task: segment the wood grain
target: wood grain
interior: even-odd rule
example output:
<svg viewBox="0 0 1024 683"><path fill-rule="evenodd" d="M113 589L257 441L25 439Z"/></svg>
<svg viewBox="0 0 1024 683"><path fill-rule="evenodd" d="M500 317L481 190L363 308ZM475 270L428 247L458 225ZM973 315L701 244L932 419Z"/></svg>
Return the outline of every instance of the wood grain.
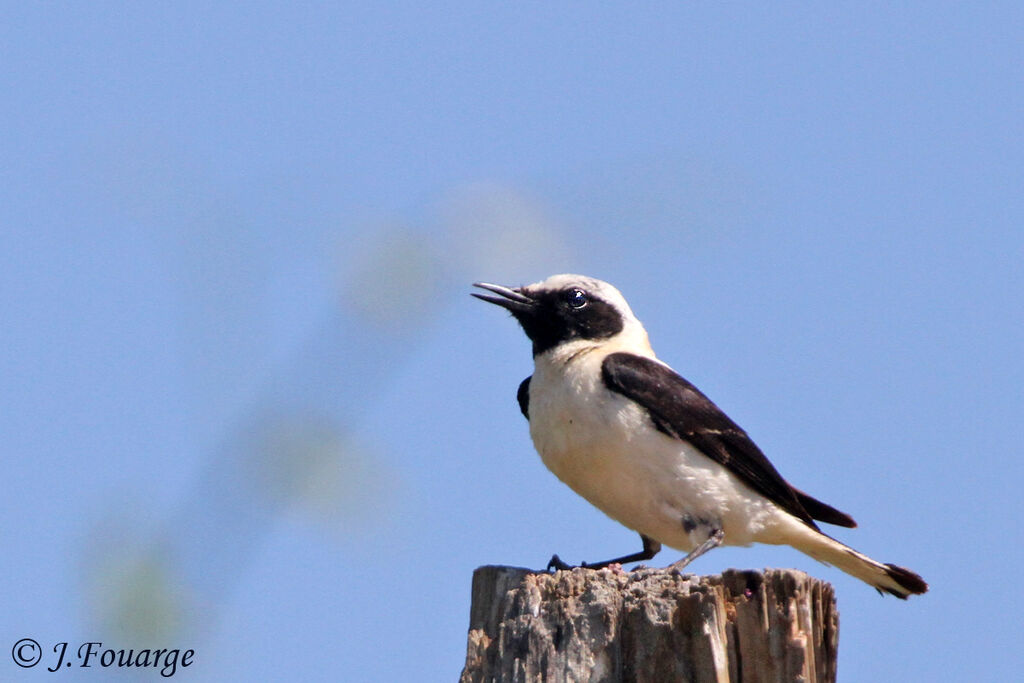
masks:
<svg viewBox="0 0 1024 683"><path fill-rule="evenodd" d="M474 572L466 663L460 679L462 683L605 682L623 681L640 683L669 681L766 683L835 681L838 640L838 618L832 586L796 570L727 571L720 575L699 577L666 570L577 569L550 574L510 567L484 566Z"/></svg>

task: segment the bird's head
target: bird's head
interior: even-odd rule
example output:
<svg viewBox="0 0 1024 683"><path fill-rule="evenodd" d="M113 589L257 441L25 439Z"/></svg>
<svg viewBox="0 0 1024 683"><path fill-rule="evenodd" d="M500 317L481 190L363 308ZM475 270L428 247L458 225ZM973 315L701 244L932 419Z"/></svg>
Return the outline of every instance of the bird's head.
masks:
<svg viewBox="0 0 1024 683"><path fill-rule="evenodd" d="M533 344L533 356L537 356L566 343L582 340L600 343L616 339L628 339L635 338L648 348L646 334L622 295L614 286L599 280L579 275L561 274L531 285L513 288L487 283L473 284L498 296L476 293L472 296L508 309L521 325Z"/></svg>

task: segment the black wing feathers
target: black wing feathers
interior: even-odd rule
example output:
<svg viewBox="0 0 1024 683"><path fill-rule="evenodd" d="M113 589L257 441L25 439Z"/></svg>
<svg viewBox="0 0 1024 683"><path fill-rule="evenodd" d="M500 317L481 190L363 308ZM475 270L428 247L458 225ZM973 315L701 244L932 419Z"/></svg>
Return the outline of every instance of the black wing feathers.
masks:
<svg viewBox="0 0 1024 683"><path fill-rule="evenodd" d="M522 381L517 391L517 398L522 414L529 420L528 410L529 396L529 386L532 376L531 376Z"/></svg>
<svg viewBox="0 0 1024 683"><path fill-rule="evenodd" d="M798 500L805 510L811 515L813 519L840 526L850 528L854 528L858 525L850 516L818 500L794 487L791 487L796 495Z"/></svg>
<svg viewBox="0 0 1024 683"><path fill-rule="evenodd" d="M751 439L709 399L685 379L657 361L627 353L609 354L602 363L602 378L607 387L635 401L645 409L658 429L667 435L688 441L710 458L731 470L746 484L813 528L818 529L811 517L835 524L852 527L854 521L846 515L796 490L787 483Z"/></svg>

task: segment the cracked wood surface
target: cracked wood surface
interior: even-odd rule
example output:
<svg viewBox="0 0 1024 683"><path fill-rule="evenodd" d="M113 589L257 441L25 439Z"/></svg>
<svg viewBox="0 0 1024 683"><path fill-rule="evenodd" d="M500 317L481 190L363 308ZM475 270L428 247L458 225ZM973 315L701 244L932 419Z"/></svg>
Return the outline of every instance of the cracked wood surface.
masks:
<svg viewBox="0 0 1024 683"><path fill-rule="evenodd" d="M552 574L511 567L485 566L474 571L466 663L460 681L464 683L604 682L623 681L642 683L679 681L757 683L804 681L811 683L835 681L838 640L838 618L832 586L797 570L727 571L720 575L699 577L670 570L573 569Z"/></svg>

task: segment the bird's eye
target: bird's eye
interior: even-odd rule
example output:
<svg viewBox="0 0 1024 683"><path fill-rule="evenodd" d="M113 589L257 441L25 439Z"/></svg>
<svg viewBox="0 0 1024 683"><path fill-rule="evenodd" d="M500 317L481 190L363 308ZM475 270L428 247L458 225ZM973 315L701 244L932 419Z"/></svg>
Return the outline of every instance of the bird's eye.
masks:
<svg viewBox="0 0 1024 683"><path fill-rule="evenodd" d="M565 295L566 301L570 307L578 309L581 308L587 304L588 300L587 294L583 291L579 289L571 289Z"/></svg>

